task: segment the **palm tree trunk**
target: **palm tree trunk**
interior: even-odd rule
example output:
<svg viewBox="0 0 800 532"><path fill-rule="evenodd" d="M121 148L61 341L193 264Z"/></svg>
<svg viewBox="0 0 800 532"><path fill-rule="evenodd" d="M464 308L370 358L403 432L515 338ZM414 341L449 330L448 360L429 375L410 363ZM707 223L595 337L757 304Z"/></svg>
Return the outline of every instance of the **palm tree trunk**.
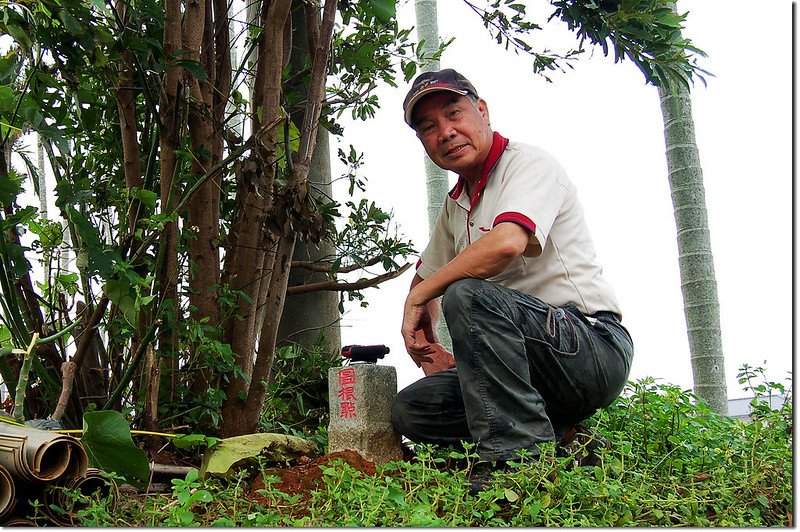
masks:
<svg viewBox="0 0 800 532"><path fill-rule="evenodd" d="M702 170L695 138L689 90L683 84L675 83L670 87L659 87L660 102L664 121L668 175L676 222L682 294L690 348L695 394L706 401L714 412L726 415L728 410L720 322L720 311L705 201Z"/></svg>
<svg viewBox="0 0 800 532"><path fill-rule="evenodd" d="M428 156L424 154L428 211L429 237L432 233L435 225L444 199L448 191L448 179L447 172L435 164ZM437 51L439 45L437 5L437 0L416 0L415 9L418 41L423 43L422 51L425 57ZM447 350L452 350L452 342L443 315L439 315L436 326L438 337ZM438 71L441 67L438 58L423 63L422 72Z"/></svg>

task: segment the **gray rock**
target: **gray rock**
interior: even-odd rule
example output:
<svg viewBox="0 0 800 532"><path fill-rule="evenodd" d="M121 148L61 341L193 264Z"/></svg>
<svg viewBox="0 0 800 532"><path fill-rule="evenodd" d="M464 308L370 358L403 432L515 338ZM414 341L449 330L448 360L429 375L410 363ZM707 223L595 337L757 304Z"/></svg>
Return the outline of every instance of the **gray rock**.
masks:
<svg viewBox="0 0 800 532"><path fill-rule="evenodd" d="M329 452L343 451L347 449L355 451L367 459L377 463L384 463L402 458L401 436L396 432L391 422L391 405L397 390L397 380L395 367L364 363L329 369L330 422L328 430L329 444Z"/></svg>

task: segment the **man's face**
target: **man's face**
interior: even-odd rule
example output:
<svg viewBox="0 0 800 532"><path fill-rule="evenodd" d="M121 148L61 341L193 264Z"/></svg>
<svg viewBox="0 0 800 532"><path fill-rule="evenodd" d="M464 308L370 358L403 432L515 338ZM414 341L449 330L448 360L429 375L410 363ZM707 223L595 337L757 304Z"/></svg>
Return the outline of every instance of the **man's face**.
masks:
<svg viewBox="0 0 800 532"><path fill-rule="evenodd" d="M488 109L485 102L480 98L475 105L469 98L447 91L439 91L425 97L416 104L413 115L415 130L431 160L440 167L455 172L471 183L478 180L492 145L493 135L490 127Z"/></svg>

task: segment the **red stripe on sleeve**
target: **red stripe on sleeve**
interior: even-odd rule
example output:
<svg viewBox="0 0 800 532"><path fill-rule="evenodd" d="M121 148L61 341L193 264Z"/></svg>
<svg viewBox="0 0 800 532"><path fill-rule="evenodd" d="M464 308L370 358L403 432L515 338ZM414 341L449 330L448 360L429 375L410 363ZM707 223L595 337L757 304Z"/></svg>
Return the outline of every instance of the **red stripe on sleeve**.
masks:
<svg viewBox="0 0 800 532"><path fill-rule="evenodd" d="M536 228L535 223L526 216L520 213L514 212L505 212L496 217L493 223L493 227L502 222L510 222L515 223L529 230L533 234L535 234Z"/></svg>

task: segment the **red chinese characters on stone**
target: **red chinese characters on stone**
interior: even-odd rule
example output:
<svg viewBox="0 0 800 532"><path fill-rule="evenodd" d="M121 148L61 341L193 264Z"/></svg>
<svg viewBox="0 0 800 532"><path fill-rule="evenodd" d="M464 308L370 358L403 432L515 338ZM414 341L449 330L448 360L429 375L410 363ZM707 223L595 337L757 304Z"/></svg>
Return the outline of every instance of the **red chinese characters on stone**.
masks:
<svg viewBox="0 0 800 532"><path fill-rule="evenodd" d="M343 387L339 389L338 396L340 400L350 402L355 402L356 400L354 392L355 392L355 388L351 386L347 387Z"/></svg>
<svg viewBox="0 0 800 532"><path fill-rule="evenodd" d="M338 374L338 381L340 386L345 386L355 384L355 369L351 367L341 369Z"/></svg>
<svg viewBox="0 0 800 532"><path fill-rule="evenodd" d="M355 403L349 402L342 402L340 405L340 411L341 409L340 418L357 418L356 406Z"/></svg>
<svg viewBox="0 0 800 532"><path fill-rule="evenodd" d="M357 418L356 401L354 384L356 379L354 368L344 368L338 372L338 382L340 387L338 393L338 397L340 400L340 418Z"/></svg>

